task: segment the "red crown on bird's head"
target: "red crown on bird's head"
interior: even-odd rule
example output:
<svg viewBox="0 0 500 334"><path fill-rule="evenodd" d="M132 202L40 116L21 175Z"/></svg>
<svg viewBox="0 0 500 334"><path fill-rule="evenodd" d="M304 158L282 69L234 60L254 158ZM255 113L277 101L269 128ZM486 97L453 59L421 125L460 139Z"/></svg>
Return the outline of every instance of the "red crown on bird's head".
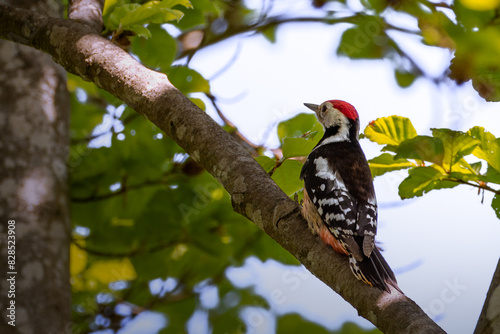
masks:
<svg viewBox="0 0 500 334"><path fill-rule="evenodd" d="M329 100L327 101L331 103L333 107L343 113L347 118L354 120L358 120L359 116L354 106L353 107L350 103L340 100Z"/></svg>

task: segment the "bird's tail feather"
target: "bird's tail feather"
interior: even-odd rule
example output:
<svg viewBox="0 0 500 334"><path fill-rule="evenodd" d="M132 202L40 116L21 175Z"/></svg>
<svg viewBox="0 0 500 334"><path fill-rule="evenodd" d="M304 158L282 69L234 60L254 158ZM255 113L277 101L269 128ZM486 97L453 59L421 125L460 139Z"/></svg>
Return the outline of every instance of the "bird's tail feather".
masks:
<svg viewBox="0 0 500 334"><path fill-rule="evenodd" d="M390 293L389 285L400 291L394 274L377 247L375 247L370 257L366 257L361 261L356 260L353 255L349 255L349 261L352 272L358 279L369 285L373 286Z"/></svg>

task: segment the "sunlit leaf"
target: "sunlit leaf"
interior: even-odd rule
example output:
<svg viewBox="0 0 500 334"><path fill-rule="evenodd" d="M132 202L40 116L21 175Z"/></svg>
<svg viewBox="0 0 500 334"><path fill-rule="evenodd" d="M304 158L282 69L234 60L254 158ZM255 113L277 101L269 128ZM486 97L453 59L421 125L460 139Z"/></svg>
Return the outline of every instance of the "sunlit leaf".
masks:
<svg viewBox="0 0 500 334"><path fill-rule="evenodd" d="M433 190L445 188L452 188L460 184L459 183L445 180L448 176L445 171L435 165L427 167L417 167L410 170L407 178L403 180L399 186L399 196L403 199L421 196L425 193Z"/></svg>
<svg viewBox="0 0 500 334"><path fill-rule="evenodd" d="M415 167L416 165L406 159L395 159L395 156L389 153L383 153L381 155L369 160L369 164L371 172L373 177L379 176L391 171L409 168L411 167Z"/></svg>
<svg viewBox="0 0 500 334"><path fill-rule="evenodd" d="M137 27L148 24L162 24L174 20L178 21L183 17L183 12L171 8L176 5L182 5L190 9L191 5L188 0L164 0L162 1L151 1L147 2L142 5L136 3L119 5L115 4L111 10L111 5L106 8L106 12L109 12L109 18L107 21L107 28L110 30L116 30L120 27L121 30L130 30L138 32L144 37L146 33Z"/></svg>
<svg viewBox="0 0 500 334"><path fill-rule="evenodd" d="M499 172L500 172L500 139L495 138L495 136L486 130L482 127L476 126L469 130L469 134L480 142L478 146L474 150L472 153L479 158L487 161L489 165Z"/></svg>
<svg viewBox="0 0 500 334"><path fill-rule="evenodd" d="M295 160L287 159L282 163L280 167L276 169L272 176L272 178L283 191L289 196L301 189L303 187L303 183L300 179L300 172L302 168L302 163Z"/></svg>
<svg viewBox="0 0 500 334"><path fill-rule="evenodd" d="M87 264L87 253L79 247L72 243L70 246L70 275L75 276L81 273L85 268ZM83 239L77 241L81 246L85 246L85 242Z"/></svg>
<svg viewBox="0 0 500 334"><path fill-rule="evenodd" d="M410 120L407 118L399 116L392 116L380 118L372 122L365 128L364 133L365 136L372 141L382 145L389 145L389 147L396 147L405 140L413 138L417 136L417 133Z"/></svg>
<svg viewBox="0 0 500 334"><path fill-rule="evenodd" d="M443 163L442 165L446 170L451 171L451 166L454 166L459 160L468 155L472 153L474 149L480 142L468 134L461 132L448 129L432 129L433 136L440 139L442 141L444 149Z"/></svg>
<svg viewBox="0 0 500 334"><path fill-rule="evenodd" d="M105 17L110 14L111 10L120 3L120 0L105 0L103 8L103 17Z"/></svg>
<svg viewBox="0 0 500 334"><path fill-rule="evenodd" d="M323 133L323 129L321 125L314 114L308 114L302 113L288 120L279 123L278 128L278 136L281 142L283 142L283 139L288 137L289 138L300 137L307 133L317 131L320 133L313 138L318 141Z"/></svg>
<svg viewBox="0 0 500 334"><path fill-rule="evenodd" d="M396 148L396 158L399 159L403 158L408 159L413 159L431 162L440 165L442 165L445 154L443 143L441 139L428 136L417 136L415 137L404 141Z"/></svg>
<svg viewBox="0 0 500 334"><path fill-rule="evenodd" d="M286 158L295 157L308 156L311 151L316 145L316 141L311 140L303 138L284 138L282 147L283 153L283 157Z"/></svg>
<svg viewBox="0 0 500 334"><path fill-rule="evenodd" d="M135 270L129 259L125 258L119 259L94 261L90 267L85 273L87 280L95 280L103 284L108 284L115 281L122 280L134 280L137 276Z"/></svg>
<svg viewBox="0 0 500 334"><path fill-rule="evenodd" d="M190 97L188 98L199 108L204 111L206 110L206 106L205 102L202 99Z"/></svg>
<svg viewBox="0 0 500 334"><path fill-rule="evenodd" d="M266 172L270 172L276 165L276 160L268 157L266 156L259 156L255 158L257 161Z"/></svg>
<svg viewBox="0 0 500 334"><path fill-rule="evenodd" d="M460 3L465 7L472 10L479 11L489 11L498 8L500 5L500 1L498 0L458 0L459 4Z"/></svg>
<svg viewBox="0 0 500 334"><path fill-rule="evenodd" d="M119 5L115 6L111 12L109 13L109 17L106 25L108 29L113 30L117 30L121 23L121 20L129 13L141 7L141 5L136 3L131 3L133 4L127 4Z"/></svg>

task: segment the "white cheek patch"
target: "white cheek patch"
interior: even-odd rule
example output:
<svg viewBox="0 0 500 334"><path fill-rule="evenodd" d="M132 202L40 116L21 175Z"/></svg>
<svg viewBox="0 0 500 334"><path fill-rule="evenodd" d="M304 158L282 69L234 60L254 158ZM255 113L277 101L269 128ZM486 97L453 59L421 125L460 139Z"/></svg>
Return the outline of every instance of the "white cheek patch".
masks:
<svg viewBox="0 0 500 334"><path fill-rule="evenodd" d="M322 122L326 128L337 126L339 127L339 131L336 135L326 138L322 143L322 145L334 142L346 141L350 141L349 136L349 119L337 109L331 108L327 114L322 118Z"/></svg>

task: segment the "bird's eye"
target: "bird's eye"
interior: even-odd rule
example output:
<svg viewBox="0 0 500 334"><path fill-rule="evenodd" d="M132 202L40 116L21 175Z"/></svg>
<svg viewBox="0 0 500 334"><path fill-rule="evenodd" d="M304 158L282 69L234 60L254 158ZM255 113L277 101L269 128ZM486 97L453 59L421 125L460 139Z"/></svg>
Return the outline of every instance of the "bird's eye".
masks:
<svg viewBox="0 0 500 334"><path fill-rule="evenodd" d="M321 112L324 113L327 111L327 106L325 105L324 104L321 108Z"/></svg>

